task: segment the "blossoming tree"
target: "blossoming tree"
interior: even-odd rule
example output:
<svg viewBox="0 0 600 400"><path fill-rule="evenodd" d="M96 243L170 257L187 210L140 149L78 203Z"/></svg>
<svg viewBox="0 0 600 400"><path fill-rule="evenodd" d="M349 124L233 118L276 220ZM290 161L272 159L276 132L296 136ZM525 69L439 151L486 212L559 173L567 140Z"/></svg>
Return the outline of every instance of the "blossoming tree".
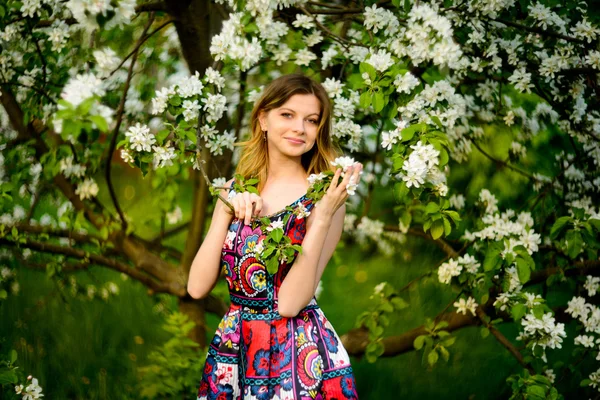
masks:
<svg viewBox="0 0 600 400"><path fill-rule="evenodd" d="M211 193L200 169L220 188L230 174L233 143L245 135L249 109L275 71L300 70L322 81L334 104L333 134L338 143L366 166L367 179L358 192L360 212L346 215L346 239L363 244L373 243L387 255L409 234L434 242L447 255L425 275L436 274L440 283L458 294L451 304L423 325L398 336L386 336L385 329L393 315L407 306L400 289L383 282L375 288L376 308L359 316L357 327L343 337L349 352L373 360L419 350L431 366L451 356L452 331L479 324L483 336L492 335L524 368L508 378L515 398L558 398L556 374L568 374L548 367L547 355L568 340L577 345L573 362L600 360L600 309L592 301L600 286L598 253L600 224L597 202L600 185L599 15L584 2L492 1L399 1L333 3L287 0L209 1L157 1L27 0L0 5L0 81L3 103L0 244L15 261L1 276L0 299L10 295L17 266L46 270L56 280L95 264L117 270L146 285L151 293L167 293L180 298L180 308L198 324L193 338L204 343L204 312L224 313L224 302L215 295L197 303L187 296L185 281L193 257L201 242ZM123 210L113 185L113 163L124 162L151 176L159 216L154 217L159 236L146 238ZM490 179L509 179L518 189L522 206L509 209L486 187L473 196L452 175L475 156L487 159L496 167ZM372 201L379 188L393 193L395 203L384 220L369 218ZM195 188L190 221L169 229L182 218L176 195L182 184ZM169 247L164 240L183 229L188 233L183 251ZM560 305L546 301L553 290L563 290L567 281L571 299ZM584 387L600 390L600 369L585 371ZM521 331L516 340L507 339L497 327L506 323L516 324ZM40 215L36 210L41 201L55 201L56 215ZM576 324L576 335L567 337L564 324ZM108 194L101 202L100 185Z"/></svg>

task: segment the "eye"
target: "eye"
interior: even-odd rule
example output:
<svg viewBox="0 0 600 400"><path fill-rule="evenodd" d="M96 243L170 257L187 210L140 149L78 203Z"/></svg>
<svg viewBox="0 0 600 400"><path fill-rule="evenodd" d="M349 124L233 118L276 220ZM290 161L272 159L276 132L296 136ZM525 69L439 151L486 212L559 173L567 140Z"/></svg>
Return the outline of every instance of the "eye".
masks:
<svg viewBox="0 0 600 400"><path fill-rule="evenodd" d="M311 122L313 124L317 125L318 123L318 121L314 119L310 119L309 122Z"/></svg>
<svg viewBox="0 0 600 400"><path fill-rule="evenodd" d="M291 116L291 114L286 112L282 113L281 115L285 117L290 116Z"/></svg>

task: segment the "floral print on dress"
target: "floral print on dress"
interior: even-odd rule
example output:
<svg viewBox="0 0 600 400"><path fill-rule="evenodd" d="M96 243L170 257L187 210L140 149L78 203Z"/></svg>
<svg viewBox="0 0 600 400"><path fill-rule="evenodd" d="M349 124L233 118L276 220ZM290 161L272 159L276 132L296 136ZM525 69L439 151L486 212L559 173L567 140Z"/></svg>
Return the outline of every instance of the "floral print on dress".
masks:
<svg viewBox="0 0 600 400"><path fill-rule="evenodd" d="M220 399L243 400L337 400L358 399L354 377L348 355L332 325L327 319L314 298L295 318L283 318L277 311L278 294L279 288L294 263L283 263L274 275L269 274L265 267L256 256L257 245L265 238L260 226L255 229L234 218L229 227L222 249L221 266L228 284L231 301L231 306L221 321L209 346L205 364L198 389L197 400ZM287 212L291 214L287 224L282 228L293 244L302 244L306 231L306 217L314 205L305 195L290 205L296 212L287 210L269 216L272 222L282 220Z"/></svg>

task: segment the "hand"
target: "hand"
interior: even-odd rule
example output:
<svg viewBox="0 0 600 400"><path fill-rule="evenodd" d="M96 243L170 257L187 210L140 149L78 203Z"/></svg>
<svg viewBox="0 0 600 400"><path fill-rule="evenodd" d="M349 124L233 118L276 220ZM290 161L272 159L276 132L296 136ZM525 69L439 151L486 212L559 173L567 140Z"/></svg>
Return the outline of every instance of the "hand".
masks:
<svg viewBox="0 0 600 400"><path fill-rule="evenodd" d="M240 220L244 219L244 224L249 225L253 215L258 216L263 207L263 200L259 195L245 191L247 192L237 193L229 202L235 207L233 212L229 207L225 206L225 210L229 215L233 215Z"/></svg>
<svg viewBox="0 0 600 400"><path fill-rule="evenodd" d="M341 182L338 183L342 171L341 167L337 169L332 179L332 182L325 194L317 204L319 206L314 210L319 216L327 219L331 219L335 213L346 201L349 195L346 189L351 180L354 184L358 185L362 168L362 163L357 163L352 166L348 167Z"/></svg>

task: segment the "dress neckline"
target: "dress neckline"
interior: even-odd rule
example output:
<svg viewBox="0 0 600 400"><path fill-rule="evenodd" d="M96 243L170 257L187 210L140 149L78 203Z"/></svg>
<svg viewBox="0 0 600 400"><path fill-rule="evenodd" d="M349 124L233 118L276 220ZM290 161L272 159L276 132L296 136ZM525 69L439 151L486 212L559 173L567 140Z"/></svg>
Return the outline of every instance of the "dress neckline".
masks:
<svg viewBox="0 0 600 400"><path fill-rule="evenodd" d="M270 218L276 216L285 212L287 208L293 206L302 200L308 195L308 191L307 191L299 198L290 204L286 206L282 209L274 213L267 215L255 217L252 218L259 218L257 219L264 218ZM233 187L235 180L235 179L231 183L230 187L233 191Z"/></svg>

